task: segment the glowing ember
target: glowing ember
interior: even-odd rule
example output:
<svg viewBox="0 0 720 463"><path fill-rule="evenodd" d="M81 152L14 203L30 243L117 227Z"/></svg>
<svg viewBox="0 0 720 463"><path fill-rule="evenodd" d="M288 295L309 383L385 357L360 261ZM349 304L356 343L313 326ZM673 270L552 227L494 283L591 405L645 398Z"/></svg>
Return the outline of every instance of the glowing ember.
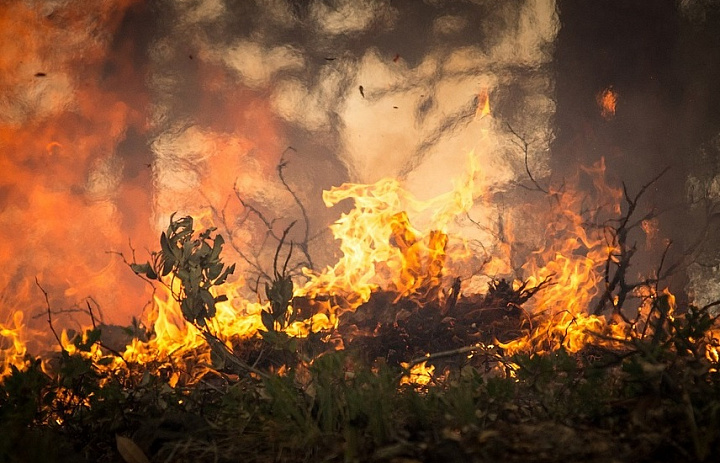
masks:
<svg viewBox="0 0 720 463"><path fill-rule="evenodd" d="M649 219L642 220L641 225L642 230L646 235L646 249L651 249L655 243L659 233L659 222L657 218Z"/></svg>
<svg viewBox="0 0 720 463"><path fill-rule="evenodd" d="M598 94L596 98L597 99L597 103L601 110L601 116L607 120L613 119L615 115L616 107L618 96L617 92L611 87L609 87Z"/></svg>

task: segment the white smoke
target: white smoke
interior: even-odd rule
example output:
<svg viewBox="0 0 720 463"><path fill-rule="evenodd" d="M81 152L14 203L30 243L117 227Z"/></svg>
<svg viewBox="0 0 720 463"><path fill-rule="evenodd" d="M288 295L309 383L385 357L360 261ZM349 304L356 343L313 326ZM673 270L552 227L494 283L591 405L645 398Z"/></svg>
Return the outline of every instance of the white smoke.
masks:
<svg viewBox="0 0 720 463"><path fill-rule="evenodd" d="M492 107L506 107L521 131L534 140L537 151L546 151L553 112L552 77L547 69L558 24L553 0L531 0L513 6L480 4L464 8L493 8L492 20L506 22L505 28L473 21L463 16L446 14L444 7L429 8L432 37L424 44L417 44L423 57L410 61L376 38L395 29L410 12L391 6L389 2L369 1L310 2L302 16L291 14L291 4L278 1L256 2L246 12L258 20L235 18L213 1L175 4L178 25L161 44L173 43L172 34L183 34L199 52L202 59L221 64L236 76L238 84L267 95L278 118L289 127L320 134L317 139L327 143L329 133L337 159L346 167L349 177L338 181L372 182L382 177L412 177L415 190L427 192L428 185L444 190L463 168L463 159L472 148L495 171L489 174L504 183L514 176L514 165L501 165L507 132L500 124L474 124L478 92L490 93ZM510 107L502 101L504 84L526 80L520 107ZM499 35L455 48L446 45L475 30L488 29ZM183 91L183 79L170 80L165 69L173 62L157 63L170 98ZM265 18L283 18L269 25ZM284 142L291 146L294 142L289 136ZM413 42L415 34L402 39ZM212 34L217 29L229 34Z"/></svg>

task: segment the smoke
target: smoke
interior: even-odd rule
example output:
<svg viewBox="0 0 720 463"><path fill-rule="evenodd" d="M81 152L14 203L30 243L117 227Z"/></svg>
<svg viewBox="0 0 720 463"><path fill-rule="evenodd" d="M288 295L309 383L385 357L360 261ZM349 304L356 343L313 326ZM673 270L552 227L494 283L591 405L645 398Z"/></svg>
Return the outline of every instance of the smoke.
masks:
<svg viewBox="0 0 720 463"><path fill-rule="evenodd" d="M454 179L467 169L467 153L474 151L485 167L484 179L500 191L522 172L522 156L504 122L532 141L533 165L540 175L547 172L547 149L551 136L550 123L554 108L550 65L558 21L553 1L527 1L499 6L493 2L393 2L369 1L301 2L263 1L226 4L214 1L166 2L160 8L163 26L151 50L151 86L154 90L153 149L155 156L156 218L161 225L173 211L193 213L209 208L224 217L227 232L244 258L256 254L266 224L247 216L247 209L227 210L240 199L262 213L267 222L273 218L301 218L301 210L274 171L287 147L294 149L284 158L287 182L310 213L310 236L321 235L339 211L328 211L320 200L322 191L343 182L371 183L385 177L399 178L418 196L425 199L450 190ZM489 95L494 117L477 117L481 95ZM273 225L276 232L289 223L288 219ZM298 238L302 227L296 227L291 238ZM327 249L318 242L315 249Z"/></svg>
<svg viewBox="0 0 720 463"><path fill-rule="evenodd" d="M5 3L0 13L0 41L2 48L0 67L0 151L0 231L0 263L4 269L0 277L2 318L10 318L16 309L34 316L45 310L42 294L35 284L35 277L49 293L52 309L68 313L84 309L88 297L95 297L101 307L96 307L96 315L102 318L112 310L120 311L123 304L133 302L142 308L144 287L130 276L120 261L107 253L127 243L128 236L136 236L140 245L148 232L147 224L150 176L138 165L146 161L142 153L128 149L145 130L144 113L145 96L142 91L142 73L135 69L132 54L134 44L117 34L123 29L123 19L133 7L133 2L62 2L29 1Z"/></svg>
<svg viewBox="0 0 720 463"><path fill-rule="evenodd" d="M557 5L562 23L555 45L554 65L556 69L557 101L552 169L554 175L569 175L580 165L590 165L604 157L612 183L625 184L630 195L634 195L648 182L666 168L670 171L645 191L637 215L653 211L658 214L658 237L672 242L665 263L666 269L679 264L671 279L664 281L679 298L688 288L699 304L707 303L719 294L717 267L720 257L715 245L718 228L716 219L718 202L711 185L718 174L716 138L720 130L720 86L717 76L720 71L720 11L717 0L667 0L655 2L616 0L603 2L560 0ZM605 119L593 101L610 87L617 93L617 112L613 118ZM659 249L655 248L644 263L638 255L634 259L634 273L641 268L657 269ZM692 274L690 287L684 269L689 265Z"/></svg>
<svg viewBox="0 0 720 463"><path fill-rule="evenodd" d="M319 1L267 0L232 2L212 0L141 2L129 1L13 1L0 11L0 88L0 147L2 151L0 185L0 257L3 318L21 309L37 319L47 309L34 277L49 294L53 311L85 311L88 301L107 322L127 323L149 298L148 288L132 274L114 251L143 261L173 212L210 218L229 239L229 259L246 266L262 265L262 247L268 231L259 214L278 232L307 212L310 226L296 225L292 234L312 237L318 266L334 257L323 231L341 211L327 209L321 202L321 191L344 182L373 182L384 177L399 178L414 193L424 199L450 190L453 180L466 170L468 152L475 152L489 186L500 192L524 171L523 157L506 125L532 142L532 164L538 175L547 174L554 86L550 65L559 23L553 0L497 1ZM489 95L492 116L480 117L478 108ZM282 156L284 183L276 172ZM303 212L289 188L307 209Z"/></svg>

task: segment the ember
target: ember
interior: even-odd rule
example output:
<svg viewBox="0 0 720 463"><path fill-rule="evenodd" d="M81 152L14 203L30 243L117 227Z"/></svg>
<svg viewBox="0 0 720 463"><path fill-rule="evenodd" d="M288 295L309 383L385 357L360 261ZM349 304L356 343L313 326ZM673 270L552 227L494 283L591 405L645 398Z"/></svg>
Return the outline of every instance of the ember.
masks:
<svg viewBox="0 0 720 463"><path fill-rule="evenodd" d="M601 110L601 114L603 118L609 120L615 117L616 106L618 97L617 93L611 87L604 90L597 95L597 102Z"/></svg>

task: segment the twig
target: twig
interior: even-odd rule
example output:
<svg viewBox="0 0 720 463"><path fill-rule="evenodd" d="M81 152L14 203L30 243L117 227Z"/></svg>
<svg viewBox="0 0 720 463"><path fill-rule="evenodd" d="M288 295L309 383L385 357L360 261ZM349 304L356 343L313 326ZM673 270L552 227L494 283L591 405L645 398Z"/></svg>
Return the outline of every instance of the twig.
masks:
<svg viewBox="0 0 720 463"><path fill-rule="evenodd" d="M283 174L283 168L287 165L287 161L285 161L285 154L289 151L298 152L293 146L289 146L282 154L279 162L277 168L278 175L282 183L289 193L291 194L299 208L303 217L305 227L303 240L298 244L306 258L309 268L313 270L314 266L308 248L310 223L307 211L302 202L295 192L286 181Z"/></svg>
<svg viewBox="0 0 720 463"><path fill-rule="evenodd" d="M222 356L223 359L228 361L242 370L251 372L265 379L269 379L270 375L244 362L235 356L220 339L210 332L207 328L196 325L196 326L203 334L210 347Z"/></svg>
<svg viewBox="0 0 720 463"><path fill-rule="evenodd" d="M441 315L445 315L450 312L455 308L460 293L461 287L461 277L454 278L453 284L449 292L449 297L441 310Z"/></svg>
<svg viewBox="0 0 720 463"><path fill-rule="evenodd" d="M90 305L89 301L86 301L86 305L87 305L90 316L93 329L95 329L97 328L94 315L92 309L91 305Z"/></svg>
<svg viewBox="0 0 720 463"><path fill-rule="evenodd" d="M101 341L97 341L98 345L111 353L122 360L125 364L125 365L129 367L129 365L122 354L118 351L103 344ZM97 328L95 317L92 308L89 302L90 301L86 301L91 320L92 325L94 330L98 329Z"/></svg>
<svg viewBox="0 0 720 463"><path fill-rule="evenodd" d="M105 251L106 254L111 254L119 256L128 267L132 269L131 265L136 262L135 254L135 250L131 247L132 257L133 255L133 261L131 262L128 261L122 252L116 251ZM155 289L154 282L141 274L133 272L139 278L143 280L149 284Z"/></svg>
<svg viewBox="0 0 720 463"><path fill-rule="evenodd" d="M416 358L411 360L407 365L406 370L409 370L411 367L426 361L449 357L457 355L461 355L466 353L487 350L487 346L482 345L480 346L466 346L461 348L445 351L443 351L425 356Z"/></svg>
<svg viewBox="0 0 720 463"><path fill-rule="evenodd" d="M46 302L47 313L48 317L47 319L49 326L57 341L60 346L62 351L65 352L64 346L62 344L60 338L54 328L52 321L52 313L50 307L48 294L40 284L38 279L36 275L35 280L36 284L43 294Z"/></svg>
<svg viewBox="0 0 720 463"><path fill-rule="evenodd" d="M270 235L277 240L280 238L273 232L274 224L277 219L273 219L271 220L267 219L261 211L253 206L243 199L236 185L234 187L234 191L237 198L243 206L248 212L252 213L256 216L262 221Z"/></svg>
<svg viewBox="0 0 720 463"><path fill-rule="evenodd" d="M611 228L608 239L613 249L616 243L620 254L614 254L610 250L605 265L605 290L598 301L593 312L594 315L600 315L605 309L606 304L610 303L613 309L613 313L625 319L621 310L628 295L637 288L651 281L628 283L626 279L627 271L630 266L630 261L637 251L637 245L628 246L629 233L643 222L646 218L653 218L658 215L653 211L647 214L643 218L632 223L630 221L634 214L641 198L649 187L659 180L664 175L668 172L670 167L668 166L640 188L633 198L627 189L627 185L623 182L623 193L627 208L627 212L617 220L617 226ZM666 248L661 259L657 277L653 282L657 291L657 284L662 277L661 270L665 260L668 249ZM611 277L611 264L615 270ZM670 270L675 269L674 265Z"/></svg>
<svg viewBox="0 0 720 463"><path fill-rule="evenodd" d="M251 260L235 243L233 237L233 233L228 224L225 211L227 206L227 200L222 210L218 211L210 202L206 195L201 192L204 198L208 201L210 210L213 212L214 216L218 218L222 225L226 234L229 238L229 244L237 254L261 276L270 278L268 274L265 272L257 261L257 255L255 261ZM268 227L268 233L272 233L272 224L268 222L259 210L245 203L236 187L234 187L236 197L247 211L257 215L260 220ZM273 237L277 239L274 235Z"/></svg>
<svg viewBox="0 0 720 463"><path fill-rule="evenodd" d="M529 149L530 143L525 140L525 138L518 134L508 122L505 123L508 129L520 142L514 141L513 142L515 145L521 148L524 154L524 163L527 175L538 191L549 194L549 190L542 187L533 176L529 167Z"/></svg>
<svg viewBox="0 0 720 463"><path fill-rule="evenodd" d="M705 311L713 307L718 306L720 305L720 300L717 300L707 304L700 309L703 311Z"/></svg>
<svg viewBox="0 0 720 463"><path fill-rule="evenodd" d="M292 254L293 244L292 241L290 245L290 250L287 255L284 264L282 273L278 272L277 268L279 254L281 249L290 230L295 225L296 221L293 221L283 232L278 245L274 256L273 265L273 270L276 277L285 277L288 263Z"/></svg>

